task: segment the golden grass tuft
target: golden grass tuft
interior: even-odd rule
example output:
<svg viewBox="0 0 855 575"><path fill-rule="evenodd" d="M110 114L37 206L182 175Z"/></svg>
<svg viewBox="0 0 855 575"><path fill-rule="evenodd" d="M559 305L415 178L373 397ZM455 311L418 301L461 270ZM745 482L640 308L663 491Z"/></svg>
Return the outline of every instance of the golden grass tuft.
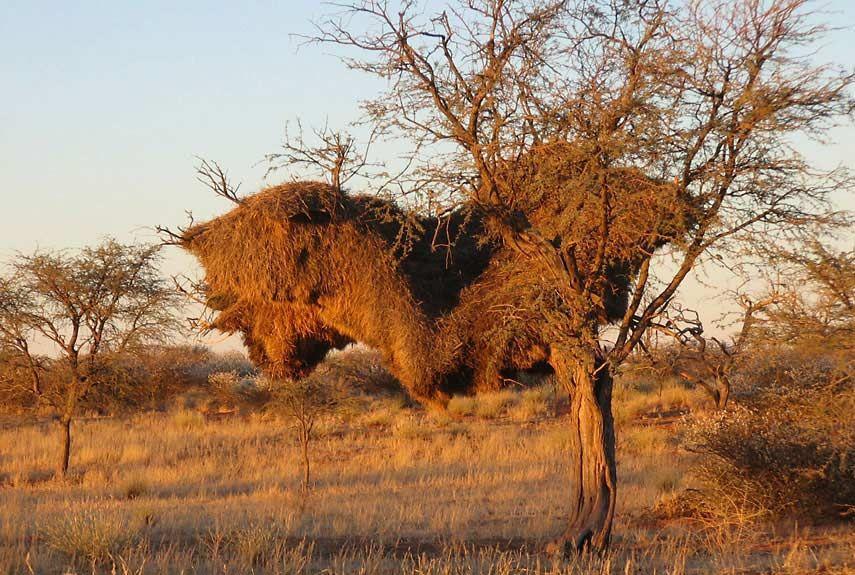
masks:
<svg viewBox="0 0 855 575"><path fill-rule="evenodd" d="M120 483L118 491L121 497L125 499L132 500L147 495L150 490L149 482L140 474L135 474L123 479Z"/></svg>
<svg viewBox="0 0 855 575"><path fill-rule="evenodd" d="M477 396L477 404L475 408L475 413L479 418L492 419L497 418L505 414L507 407L515 401L515 394L510 390L504 390L500 391L483 393Z"/></svg>
<svg viewBox="0 0 855 575"><path fill-rule="evenodd" d="M195 410L187 409L179 409L173 413L172 418L173 423L178 427L185 430L192 430L204 427L205 423L204 415Z"/></svg>
<svg viewBox="0 0 855 575"><path fill-rule="evenodd" d="M468 396L454 396L449 402L446 409L450 415L460 417L474 415L478 405L478 400L476 397Z"/></svg>
<svg viewBox="0 0 855 575"><path fill-rule="evenodd" d="M70 512L51 519L43 529L41 534L49 548L62 554L72 561L83 560L88 563L101 563L111 558L134 541L138 535L138 530L121 517L99 511Z"/></svg>
<svg viewBox="0 0 855 575"><path fill-rule="evenodd" d="M519 401L509 411L510 418L516 421L523 422L535 420L547 416L551 414L554 406L554 390L551 385L542 385L537 387L524 390L520 395Z"/></svg>

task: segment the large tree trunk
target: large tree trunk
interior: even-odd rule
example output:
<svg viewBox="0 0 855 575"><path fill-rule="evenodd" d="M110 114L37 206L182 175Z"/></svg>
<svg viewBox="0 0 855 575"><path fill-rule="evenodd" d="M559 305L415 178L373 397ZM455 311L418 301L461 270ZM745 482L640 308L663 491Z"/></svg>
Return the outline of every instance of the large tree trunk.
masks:
<svg viewBox="0 0 855 575"><path fill-rule="evenodd" d="M60 424L62 432L61 438L62 442L62 450L61 459L58 468L58 473L60 477L65 478L68 472L70 460L71 444L71 427L72 419L69 417L64 417L60 420Z"/></svg>
<svg viewBox="0 0 855 575"><path fill-rule="evenodd" d="M586 550L603 550L608 546L615 509L616 491L615 436L611 404L613 379L609 368L596 349L577 348L553 353L552 363L558 379L570 392L569 424L571 433L571 476L570 495L571 511L567 530L558 543L564 554Z"/></svg>

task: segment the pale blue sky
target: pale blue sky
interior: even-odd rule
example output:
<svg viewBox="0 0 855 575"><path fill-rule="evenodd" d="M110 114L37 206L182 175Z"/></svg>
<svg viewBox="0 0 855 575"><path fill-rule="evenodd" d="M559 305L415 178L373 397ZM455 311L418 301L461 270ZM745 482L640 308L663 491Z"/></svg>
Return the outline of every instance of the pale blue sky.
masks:
<svg viewBox="0 0 855 575"><path fill-rule="evenodd" d="M311 18L327 10L319 3L300 0L255 2L54 2L2 0L0 7L0 259L17 251L83 245L110 234L122 240L153 239L152 225L182 223L187 208L203 219L229 207L195 181L194 155L221 161L247 193L260 187L265 169L260 160L278 147L285 123L300 117L306 125L328 122L336 128L357 117L359 100L376 92L375 82L345 69L339 61L315 46L300 49L292 34L309 31ZM833 23L848 28L832 35L821 56L855 69L855 9L849 0L821 4L836 12ZM855 167L855 128L835 132L838 145L808 150L824 167L842 163ZM166 269L172 273L193 264L172 250Z"/></svg>
<svg viewBox="0 0 855 575"><path fill-rule="evenodd" d="M0 242L4 251L83 244L109 233L120 238L143 234L140 227L181 222L185 208L204 216L225 207L196 183L193 169L197 155L221 161L249 191L259 185L264 168L255 164L267 153L274 151L282 136L284 123L299 116L306 121L341 123L354 116L358 97L370 94L371 84L316 50L303 50L298 56L290 33L305 31L317 5L313 2L268 2L223 4L211 2L4 2L0 10L0 172L2 176L3 212Z"/></svg>

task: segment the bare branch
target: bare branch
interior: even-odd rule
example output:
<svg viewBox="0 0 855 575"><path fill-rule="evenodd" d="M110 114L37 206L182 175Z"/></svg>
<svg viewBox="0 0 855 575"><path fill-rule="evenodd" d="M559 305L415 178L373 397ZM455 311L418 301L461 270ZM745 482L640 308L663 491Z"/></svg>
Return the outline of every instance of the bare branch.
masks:
<svg viewBox="0 0 855 575"><path fill-rule="evenodd" d="M197 180L207 187L217 195L237 204L241 204L242 198L237 194L241 184L233 186L230 182L226 173L217 162L208 160L201 158L197 158L200 162L196 170L197 176Z"/></svg>

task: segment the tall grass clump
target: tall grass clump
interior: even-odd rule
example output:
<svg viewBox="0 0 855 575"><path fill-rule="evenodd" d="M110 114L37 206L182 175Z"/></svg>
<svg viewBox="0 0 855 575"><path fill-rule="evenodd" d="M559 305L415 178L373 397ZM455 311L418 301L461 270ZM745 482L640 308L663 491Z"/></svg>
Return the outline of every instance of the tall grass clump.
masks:
<svg viewBox="0 0 855 575"><path fill-rule="evenodd" d="M448 402L447 409L448 413L453 416L468 416L474 414L478 405L478 401L475 397L467 396L455 396Z"/></svg>
<svg viewBox="0 0 855 575"><path fill-rule="evenodd" d="M477 404L475 408L475 414L479 417L487 419L492 419L500 417L505 412L506 408L514 402L515 396L514 392L510 390L504 390L500 391L480 394L477 398Z"/></svg>
<svg viewBox="0 0 855 575"><path fill-rule="evenodd" d="M63 514L45 526L41 534L48 547L73 561L83 561L94 564L106 561L137 541L140 535L140 529L122 518L92 511L80 513Z"/></svg>
<svg viewBox="0 0 855 575"><path fill-rule="evenodd" d="M555 390L553 385L549 384L542 384L542 385L524 390L520 395L516 404L509 409L509 414L514 421L528 421L546 416L553 412L555 407Z"/></svg>
<svg viewBox="0 0 855 575"><path fill-rule="evenodd" d="M179 409L172 414L172 423L177 427L185 431L187 431L204 427L205 423L204 415L196 411L188 409Z"/></svg>

